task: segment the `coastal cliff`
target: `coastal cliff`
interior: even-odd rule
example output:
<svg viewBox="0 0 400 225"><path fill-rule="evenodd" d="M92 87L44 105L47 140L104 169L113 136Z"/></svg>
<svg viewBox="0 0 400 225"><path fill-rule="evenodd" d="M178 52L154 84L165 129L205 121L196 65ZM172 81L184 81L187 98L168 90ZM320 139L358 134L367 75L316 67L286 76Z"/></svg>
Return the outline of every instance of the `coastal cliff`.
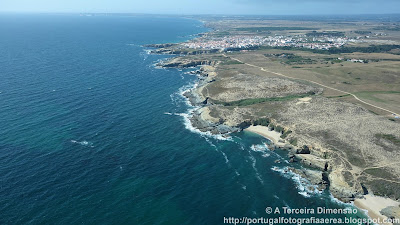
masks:
<svg viewBox="0 0 400 225"><path fill-rule="evenodd" d="M222 52L220 49L202 49L204 50L198 49L192 49L183 47L178 44L171 43L168 43L164 44L152 44L142 46L150 49L149 53L154 54L164 54L185 55L191 55L206 54Z"/></svg>
<svg viewBox="0 0 400 225"><path fill-rule="evenodd" d="M317 169L324 173L320 178L321 183L329 179L329 188L334 196L346 202L362 196L364 192L361 183L355 179L355 172L362 170L355 165L349 164L344 151L336 150L336 141L331 141L329 133L333 133L334 123L329 128L323 123L318 124L315 120L325 121L331 120L335 117L346 118L364 116L372 116L367 110L349 103L344 103L321 97L322 89L283 79L271 78L264 78L248 75L243 80L240 74L229 77L219 77L218 70L222 62L210 60L191 59L186 57L178 57L159 65L166 68L174 67L183 68L201 66L199 70L192 72L199 76L199 85L194 89L188 91L184 94L192 104L200 108L192 113L191 124L203 132L209 132L213 134L225 134L242 130L252 125L262 125L280 134L281 138L274 143L274 148L288 150L288 155L294 156L292 162L299 162L308 167ZM256 98L263 97L267 100L260 105L250 104L246 105L246 101L249 97ZM323 128L323 135L316 135L317 130L310 128L314 126ZM280 108L279 114L274 110L263 114L266 108ZM390 125L394 128L390 121L382 120L380 122ZM224 82L224 86L216 88L216 83ZM322 111L327 114L331 114L331 118L323 116ZM285 99L289 95L289 101L280 101L281 98ZM261 83L262 78L267 84ZM311 127L304 126L309 123ZM305 93L310 97L304 97ZM268 98L274 99L270 102ZM336 115L331 113L337 111Z"/></svg>
<svg viewBox="0 0 400 225"><path fill-rule="evenodd" d="M244 63L236 58L220 53L205 52L200 54L187 54L159 63L158 66L165 68L200 68L189 73L198 75L198 85L193 89L186 91L184 95L196 109L192 113L190 120L193 126L202 132L225 135L245 130L259 134L271 140L270 150L279 150L287 152L287 159L293 164L300 163L304 166L302 170L290 168L291 171L307 179L320 190L328 189L333 196L344 202L348 202L363 198L369 192L396 200L400 198L400 189L396 188L395 180L400 174L400 170L390 160L396 159L400 160L395 151L399 149L396 143L383 140L382 131L386 136L395 137L400 131L400 126L385 118L377 116L359 105L321 96L325 89L310 82L291 79L281 74L269 72L263 68L259 69L252 64ZM375 170L382 164L391 170ZM398 210L384 206L385 212L392 212ZM174 51L163 51L169 54Z"/></svg>

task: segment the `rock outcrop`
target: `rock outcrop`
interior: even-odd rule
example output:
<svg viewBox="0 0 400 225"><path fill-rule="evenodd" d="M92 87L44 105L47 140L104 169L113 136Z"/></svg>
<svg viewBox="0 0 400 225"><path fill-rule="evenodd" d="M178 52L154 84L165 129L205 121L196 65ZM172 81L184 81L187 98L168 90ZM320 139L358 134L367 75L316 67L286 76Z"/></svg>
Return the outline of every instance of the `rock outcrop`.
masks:
<svg viewBox="0 0 400 225"><path fill-rule="evenodd" d="M211 60L191 60L180 58L174 58L174 59L161 62L157 64L157 66L165 68L188 68L200 66L205 65L215 65L216 62Z"/></svg>
<svg viewBox="0 0 400 225"><path fill-rule="evenodd" d="M309 147L306 145L305 144L302 148L298 149L297 148L296 154L310 154L311 153Z"/></svg>

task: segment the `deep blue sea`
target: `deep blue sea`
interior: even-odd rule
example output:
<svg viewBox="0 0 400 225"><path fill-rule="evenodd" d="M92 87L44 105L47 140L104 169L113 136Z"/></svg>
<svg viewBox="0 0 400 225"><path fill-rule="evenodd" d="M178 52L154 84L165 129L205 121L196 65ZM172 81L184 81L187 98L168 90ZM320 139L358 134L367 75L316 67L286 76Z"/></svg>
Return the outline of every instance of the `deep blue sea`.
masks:
<svg viewBox="0 0 400 225"><path fill-rule="evenodd" d="M190 109L181 93L196 82L196 77L174 69L156 69L153 65L158 61L172 56L147 54L143 44L178 42L193 38L196 33L207 31L200 22L191 19L150 16L126 16L122 15L106 16L2 14L0 18L0 224L96 224L181 225L224 224L224 217L279 217L279 214L267 215L265 207L315 208L319 206L329 208L339 208L350 207L335 201L327 192L310 192L299 177L281 170L288 165L284 153L269 151L265 146L267 140L250 133L237 133L226 141L194 131L187 122L187 114ZM342 219L347 215L334 216ZM274 163L279 158L283 163Z"/></svg>

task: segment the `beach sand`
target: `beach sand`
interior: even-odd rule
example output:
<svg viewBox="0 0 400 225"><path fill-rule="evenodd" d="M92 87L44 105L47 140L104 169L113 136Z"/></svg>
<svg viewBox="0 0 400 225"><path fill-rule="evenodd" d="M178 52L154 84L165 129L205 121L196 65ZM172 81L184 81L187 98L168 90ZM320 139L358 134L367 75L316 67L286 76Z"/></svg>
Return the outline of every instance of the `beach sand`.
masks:
<svg viewBox="0 0 400 225"><path fill-rule="evenodd" d="M246 127L245 131L256 133L270 140L277 146L285 145L284 144L284 142L279 142L284 140L280 139L281 133L276 131L273 131L269 130L269 128L265 126L251 126L247 128Z"/></svg>
<svg viewBox="0 0 400 225"><path fill-rule="evenodd" d="M369 195L365 195L363 199L356 199L353 204L359 208L369 211L368 212L368 216L372 218L372 219L376 219L380 218L381 222L382 221L387 218L387 217L381 214L380 211L385 208L391 206L399 206L400 202L395 201L391 199L382 197ZM392 224L390 223L385 223L388 224Z"/></svg>
<svg viewBox="0 0 400 225"><path fill-rule="evenodd" d="M388 218L380 213L381 210L391 206L399 206L400 202L388 198L370 195L365 195L363 199L357 199L354 201L354 205L359 208L368 211L368 216L373 219L378 219L383 222L384 219ZM253 132L262 136L272 141L276 145L284 145L280 137L281 133L274 131L269 130L269 128L264 126L251 126L247 128L246 127L245 131ZM392 223L380 223L386 225Z"/></svg>
<svg viewBox="0 0 400 225"><path fill-rule="evenodd" d="M210 121L214 123L218 123L219 122L219 118L212 117L210 114L210 109L208 107L204 107L200 109L201 120L202 118L205 121Z"/></svg>

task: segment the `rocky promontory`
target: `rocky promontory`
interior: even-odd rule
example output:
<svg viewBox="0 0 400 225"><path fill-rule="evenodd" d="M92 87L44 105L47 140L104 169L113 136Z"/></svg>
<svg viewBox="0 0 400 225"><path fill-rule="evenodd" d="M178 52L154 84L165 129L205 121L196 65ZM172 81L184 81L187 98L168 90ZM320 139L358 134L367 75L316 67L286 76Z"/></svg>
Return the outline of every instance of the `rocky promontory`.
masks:
<svg viewBox="0 0 400 225"><path fill-rule="evenodd" d="M191 68L199 66L208 65L214 66L216 63L215 61L209 60L205 60L201 59L197 60L193 60L182 58L172 58L174 59L160 62L155 65L164 68Z"/></svg>

